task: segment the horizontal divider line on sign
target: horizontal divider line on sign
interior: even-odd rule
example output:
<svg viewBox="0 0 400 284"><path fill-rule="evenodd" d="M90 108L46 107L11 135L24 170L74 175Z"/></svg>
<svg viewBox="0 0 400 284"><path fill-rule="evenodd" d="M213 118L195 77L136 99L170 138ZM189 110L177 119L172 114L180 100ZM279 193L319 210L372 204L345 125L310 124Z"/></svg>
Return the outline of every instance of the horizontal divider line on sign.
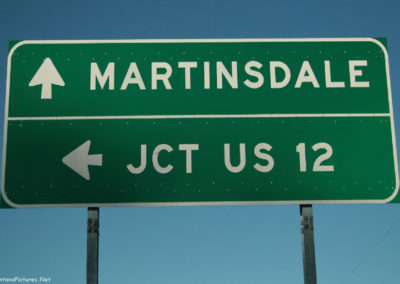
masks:
<svg viewBox="0 0 400 284"><path fill-rule="evenodd" d="M191 119L214 118L276 118L315 117L388 117L392 114L388 113L350 113L348 114L343 113L339 114L237 114L215 115L131 115L109 116L53 116L31 117L8 117L7 120L10 121L37 120L83 120L106 119Z"/></svg>

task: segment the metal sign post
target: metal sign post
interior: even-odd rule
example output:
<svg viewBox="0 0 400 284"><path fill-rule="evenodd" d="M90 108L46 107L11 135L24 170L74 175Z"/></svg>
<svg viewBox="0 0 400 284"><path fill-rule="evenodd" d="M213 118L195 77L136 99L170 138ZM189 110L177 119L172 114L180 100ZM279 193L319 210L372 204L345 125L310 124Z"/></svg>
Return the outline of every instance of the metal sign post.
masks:
<svg viewBox="0 0 400 284"><path fill-rule="evenodd" d="M99 208L97 207L95 208L88 208L88 212L87 235L87 284L98 284L98 262L99 240Z"/></svg>
<svg viewBox="0 0 400 284"><path fill-rule="evenodd" d="M317 284L316 269L315 251L314 238L314 231L313 220L312 205L300 205L301 225L302 240L303 254L304 281L305 284Z"/></svg>

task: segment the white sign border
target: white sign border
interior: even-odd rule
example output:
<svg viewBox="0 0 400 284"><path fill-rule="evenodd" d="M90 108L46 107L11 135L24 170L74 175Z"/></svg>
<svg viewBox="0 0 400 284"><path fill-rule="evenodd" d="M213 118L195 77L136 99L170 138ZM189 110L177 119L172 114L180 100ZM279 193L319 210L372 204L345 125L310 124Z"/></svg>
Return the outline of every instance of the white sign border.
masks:
<svg viewBox="0 0 400 284"><path fill-rule="evenodd" d="M373 38L304 38L288 39L283 38L281 39L152 39L130 40L28 40L19 42L10 50L7 65L6 97L5 108L2 165L2 178L1 191L2 197L11 207L20 208L55 208L78 207L111 207L134 206L198 206L221 205L256 205L279 204L371 204L375 203L380 204L389 202L395 198L399 190L399 183L398 164L393 112L392 96L390 78L388 56L387 50L382 43ZM389 114L285 114L279 114L279 117L309 117L366 116L390 116L393 152L395 167L396 182L395 189L392 195L385 199L379 200L311 200L289 201L269 201L209 202L168 202L146 203L84 203L62 204L17 204L11 201L7 196L5 190L5 176L8 122L12 120L55 119L97 119L105 117L66 117L8 118L11 60L12 56L16 49L22 45L29 44L87 44L110 43L205 43L224 42L332 42L372 42L378 45L384 53L385 58L389 107L390 111ZM140 119L150 118L155 119L184 118L205 118L201 115L194 115L170 116L166 115L164 116L108 116L104 119ZM258 115L207 115L206 118L247 117L274 117L274 115L264 114Z"/></svg>

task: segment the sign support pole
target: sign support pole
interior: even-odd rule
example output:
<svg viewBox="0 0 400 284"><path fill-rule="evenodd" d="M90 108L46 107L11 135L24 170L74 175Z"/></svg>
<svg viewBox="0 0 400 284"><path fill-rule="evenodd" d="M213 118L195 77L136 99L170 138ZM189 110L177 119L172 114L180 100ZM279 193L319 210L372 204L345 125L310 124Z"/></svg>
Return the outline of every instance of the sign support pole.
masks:
<svg viewBox="0 0 400 284"><path fill-rule="evenodd" d="M98 284L98 262L99 240L99 207L88 207L87 231L87 284Z"/></svg>
<svg viewBox="0 0 400 284"><path fill-rule="evenodd" d="M300 205L301 225L302 240L303 256L304 282L306 284L317 284L316 269L315 250L314 237L313 214L312 209L312 205Z"/></svg>

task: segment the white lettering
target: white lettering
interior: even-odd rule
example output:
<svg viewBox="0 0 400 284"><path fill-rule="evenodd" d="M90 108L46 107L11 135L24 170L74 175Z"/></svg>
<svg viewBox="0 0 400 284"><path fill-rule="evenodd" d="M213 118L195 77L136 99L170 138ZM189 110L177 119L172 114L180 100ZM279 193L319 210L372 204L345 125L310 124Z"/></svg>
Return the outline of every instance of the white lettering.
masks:
<svg viewBox="0 0 400 284"><path fill-rule="evenodd" d="M261 151L263 150L270 151L272 148L273 147L266 143L258 143L254 149L254 153L256 157L267 161L268 163L269 164L265 165L264 166L258 163L257 162L254 166L254 168L260 172L269 172L273 169L274 165L274 159L268 154Z"/></svg>
<svg viewBox="0 0 400 284"><path fill-rule="evenodd" d="M146 156L147 150L147 145L143 145L142 143L141 148L141 161L140 166L136 168L131 164L130 163L127 167L129 171L133 174L139 174L143 172L145 170L147 162Z"/></svg>
<svg viewBox="0 0 400 284"><path fill-rule="evenodd" d="M191 68L197 68L197 62L178 62L178 67L180 68L184 68L185 70L185 89L191 89Z"/></svg>
<svg viewBox="0 0 400 284"><path fill-rule="evenodd" d="M225 165L228 170L233 173L237 173L242 171L246 164L246 160L245 145L244 143L240 143L240 161L238 166L232 166L231 162L230 153L230 144L224 144L224 159Z"/></svg>
<svg viewBox="0 0 400 284"><path fill-rule="evenodd" d="M245 72L249 75L258 79L257 80L256 82L253 82L247 79L244 82L244 84L250 88L257 89L255 88L259 88L263 85L264 81L264 78L262 74L260 72L253 69L251 68L255 68L259 69L263 66L262 65L260 62L254 61L249 61L245 66Z"/></svg>
<svg viewBox="0 0 400 284"><path fill-rule="evenodd" d="M309 61L304 61L302 65L301 69L299 73L298 78L295 84L295 88L300 88L303 83L305 82L309 82L313 84L314 88L319 88L319 86L318 82L310 65Z"/></svg>
<svg viewBox="0 0 400 284"><path fill-rule="evenodd" d="M325 60L324 62L325 68L325 73L326 87L329 88L343 88L345 87L345 83L343 82L333 82L331 76L331 71L330 62L329 60Z"/></svg>
<svg viewBox="0 0 400 284"><path fill-rule="evenodd" d="M181 151L185 151L186 153L186 173L192 173L192 151L196 151L199 150L199 144L179 144L179 150Z"/></svg>
<svg viewBox="0 0 400 284"><path fill-rule="evenodd" d="M209 62L204 62L204 89L210 89L210 66Z"/></svg>
<svg viewBox="0 0 400 284"><path fill-rule="evenodd" d="M217 88L219 89L223 89L222 78L223 76L227 80L231 87L235 89L238 88L238 83L237 66L237 62L235 61L234 60L231 64L231 75L228 71L224 65L221 61L218 61L216 65L217 81Z"/></svg>
<svg viewBox="0 0 400 284"><path fill-rule="evenodd" d="M356 77L362 76L363 75L362 70L356 70L355 67L362 66L367 66L367 61L365 60L350 60L349 62L350 82L350 86L353 87L366 87L368 88L370 86L369 81L359 82L361 81L356 81Z"/></svg>
<svg viewBox="0 0 400 284"><path fill-rule="evenodd" d="M169 164L167 166L163 167L161 167L158 160L160 152L162 151L166 151L169 152L173 151L172 147L167 144L160 144L154 149L152 159L153 165L156 171L162 174L166 174L170 172L173 168L173 166Z"/></svg>
<svg viewBox="0 0 400 284"><path fill-rule="evenodd" d="M134 62L133 61L130 65L125 77L125 78L121 87L121 90L126 90L128 85L131 84L138 84L139 88L142 90L146 89L140 73L138 69L137 64ZM132 74L134 74L134 76L132 79Z"/></svg>
<svg viewBox="0 0 400 284"><path fill-rule="evenodd" d="M112 62L108 64L106 69L103 75L102 75L96 62L92 62L91 65L90 87L90 90L96 90L96 78L99 83L102 90L104 87L106 82L109 81L109 90L114 90L114 76L115 64Z"/></svg>
<svg viewBox="0 0 400 284"><path fill-rule="evenodd" d="M162 81L166 89L172 89L170 84L169 79L172 73L172 69L170 65L166 62L152 62L152 88L153 90L157 90L157 81ZM164 69L165 73L160 74L158 73L158 69Z"/></svg>
<svg viewBox="0 0 400 284"><path fill-rule="evenodd" d="M271 61L270 64L270 72L271 88L282 88L288 85L289 82L291 77L291 73L290 70L286 64L282 62L278 61ZM279 82L277 82L276 75L276 68L279 68L283 70L285 74L283 80Z"/></svg>

